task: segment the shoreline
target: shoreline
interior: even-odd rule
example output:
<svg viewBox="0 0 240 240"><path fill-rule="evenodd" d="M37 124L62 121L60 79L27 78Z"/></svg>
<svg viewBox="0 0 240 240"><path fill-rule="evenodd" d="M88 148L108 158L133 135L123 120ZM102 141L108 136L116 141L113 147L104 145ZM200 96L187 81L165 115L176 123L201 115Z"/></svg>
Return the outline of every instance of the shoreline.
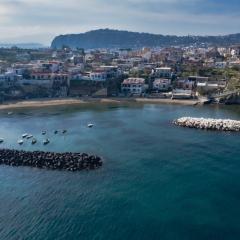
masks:
<svg viewBox="0 0 240 240"><path fill-rule="evenodd" d="M14 101L10 101L0 104L0 110L18 109L23 108L39 108L43 107L60 106L78 105L89 104L105 104L112 103L116 104L125 103L143 103L164 104L172 104L187 105L192 106L198 104L198 100L174 100L170 99L144 98L78 98L64 98L60 99L37 99Z"/></svg>

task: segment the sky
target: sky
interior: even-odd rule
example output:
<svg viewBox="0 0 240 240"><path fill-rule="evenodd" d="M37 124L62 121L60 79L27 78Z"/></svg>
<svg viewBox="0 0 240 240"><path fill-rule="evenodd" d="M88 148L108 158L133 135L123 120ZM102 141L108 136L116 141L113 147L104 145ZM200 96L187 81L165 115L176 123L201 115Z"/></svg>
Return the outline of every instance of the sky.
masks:
<svg viewBox="0 0 240 240"><path fill-rule="evenodd" d="M0 0L0 43L15 43L34 42L41 43L48 46L54 37L61 34L72 33L80 33L101 28L105 28L162 34L179 35L221 35L240 32L240 0Z"/></svg>

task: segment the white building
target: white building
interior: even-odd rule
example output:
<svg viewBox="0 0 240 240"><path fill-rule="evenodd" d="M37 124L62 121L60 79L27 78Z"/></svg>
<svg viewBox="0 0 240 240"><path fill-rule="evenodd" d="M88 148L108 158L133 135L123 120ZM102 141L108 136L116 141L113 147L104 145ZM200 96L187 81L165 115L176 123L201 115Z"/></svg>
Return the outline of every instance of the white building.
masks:
<svg viewBox="0 0 240 240"><path fill-rule="evenodd" d="M187 79L179 79L181 80L177 80L177 88L180 89L188 90L192 90L194 89L196 84L195 81L194 81Z"/></svg>
<svg viewBox="0 0 240 240"><path fill-rule="evenodd" d="M199 91L201 89L205 91L223 90L226 86L226 81L224 80L220 81L216 81L206 82L198 82L197 85L197 90Z"/></svg>
<svg viewBox="0 0 240 240"><path fill-rule="evenodd" d="M90 75L90 80L95 81L106 81L107 77L107 73L104 71L99 71L97 72L91 72Z"/></svg>
<svg viewBox="0 0 240 240"><path fill-rule="evenodd" d="M12 87L17 85L18 81L22 79L22 75L19 75L14 72L9 71L3 74L0 74L0 86L2 87L9 88L7 87Z"/></svg>
<svg viewBox="0 0 240 240"><path fill-rule="evenodd" d="M17 82L21 85L24 85L41 86L49 88L56 87L60 87L64 86L68 87L70 83L68 74L60 73L62 74L53 73L49 73L40 72L36 73L32 73L29 79L22 79Z"/></svg>
<svg viewBox="0 0 240 240"><path fill-rule="evenodd" d="M107 76L105 77L110 78L115 78L120 76L121 74L122 76L122 71L117 67L119 66L100 66L99 69L96 70L98 70L106 73Z"/></svg>
<svg viewBox="0 0 240 240"><path fill-rule="evenodd" d="M159 91L166 91L170 89L171 87L171 80L169 79L155 79L155 81L153 83L153 89Z"/></svg>
<svg viewBox="0 0 240 240"><path fill-rule="evenodd" d="M171 68L167 67L162 67L158 68L155 68L154 71L156 77L163 78L170 78L172 77L172 73Z"/></svg>
<svg viewBox="0 0 240 240"><path fill-rule="evenodd" d="M121 86L122 92L126 94L133 94L140 95L146 91L147 87L145 84L145 79L141 78L129 78L124 80Z"/></svg>
<svg viewBox="0 0 240 240"><path fill-rule="evenodd" d="M40 61L42 60L38 61L37 62L34 67L34 70L37 72L46 72L55 73L59 71L63 68L63 63L59 61Z"/></svg>
<svg viewBox="0 0 240 240"><path fill-rule="evenodd" d="M172 99L189 99L193 97L193 93L192 90L176 89L175 88L172 92Z"/></svg>

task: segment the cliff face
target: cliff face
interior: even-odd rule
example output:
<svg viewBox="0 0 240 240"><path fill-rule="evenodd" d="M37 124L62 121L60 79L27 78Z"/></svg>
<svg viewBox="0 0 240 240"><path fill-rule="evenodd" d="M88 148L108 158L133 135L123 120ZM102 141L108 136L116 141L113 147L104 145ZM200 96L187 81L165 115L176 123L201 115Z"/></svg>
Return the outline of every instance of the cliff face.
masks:
<svg viewBox="0 0 240 240"><path fill-rule="evenodd" d="M84 48L88 49L101 48L122 48L147 47L165 47L169 46L190 45L194 44L199 45L204 44L215 45L219 45L223 46L240 43L240 34L236 34L221 36L182 36L180 37L176 36L162 35L143 33L123 31L105 29L101 29L79 34L75 34L61 35L54 38L51 45L52 48L61 49L64 45L73 48Z"/></svg>

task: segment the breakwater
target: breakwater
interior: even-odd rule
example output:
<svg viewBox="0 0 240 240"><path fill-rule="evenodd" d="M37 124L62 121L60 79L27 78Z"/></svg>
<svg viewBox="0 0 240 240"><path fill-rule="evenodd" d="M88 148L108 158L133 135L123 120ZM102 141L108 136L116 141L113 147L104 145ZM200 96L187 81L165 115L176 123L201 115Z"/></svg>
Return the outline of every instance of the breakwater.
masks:
<svg viewBox="0 0 240 240"><path fill-rule="evenodd" d="M240 130L240 121L233 120L227 119L213 119L207 118L209 119L203 118L195 118L187 117L183 117L174 121L174 124L179 126L191 128L202 129L209 130L228 131L232 131L239 132Z"/></svg>
<svg viewBox="0 0 240 240"><path fill-rule="evenodd" d="M0 149L0 165L19 166L25 166L38 168L42 168L54 170L80 171L85 169L88 170L93 170L98 168L102 166L102 160L99 156L89 155L85 153L69 153L71 152L63 153L46 152L40 151L34 151L34 152L5 149Z"/></svg>

